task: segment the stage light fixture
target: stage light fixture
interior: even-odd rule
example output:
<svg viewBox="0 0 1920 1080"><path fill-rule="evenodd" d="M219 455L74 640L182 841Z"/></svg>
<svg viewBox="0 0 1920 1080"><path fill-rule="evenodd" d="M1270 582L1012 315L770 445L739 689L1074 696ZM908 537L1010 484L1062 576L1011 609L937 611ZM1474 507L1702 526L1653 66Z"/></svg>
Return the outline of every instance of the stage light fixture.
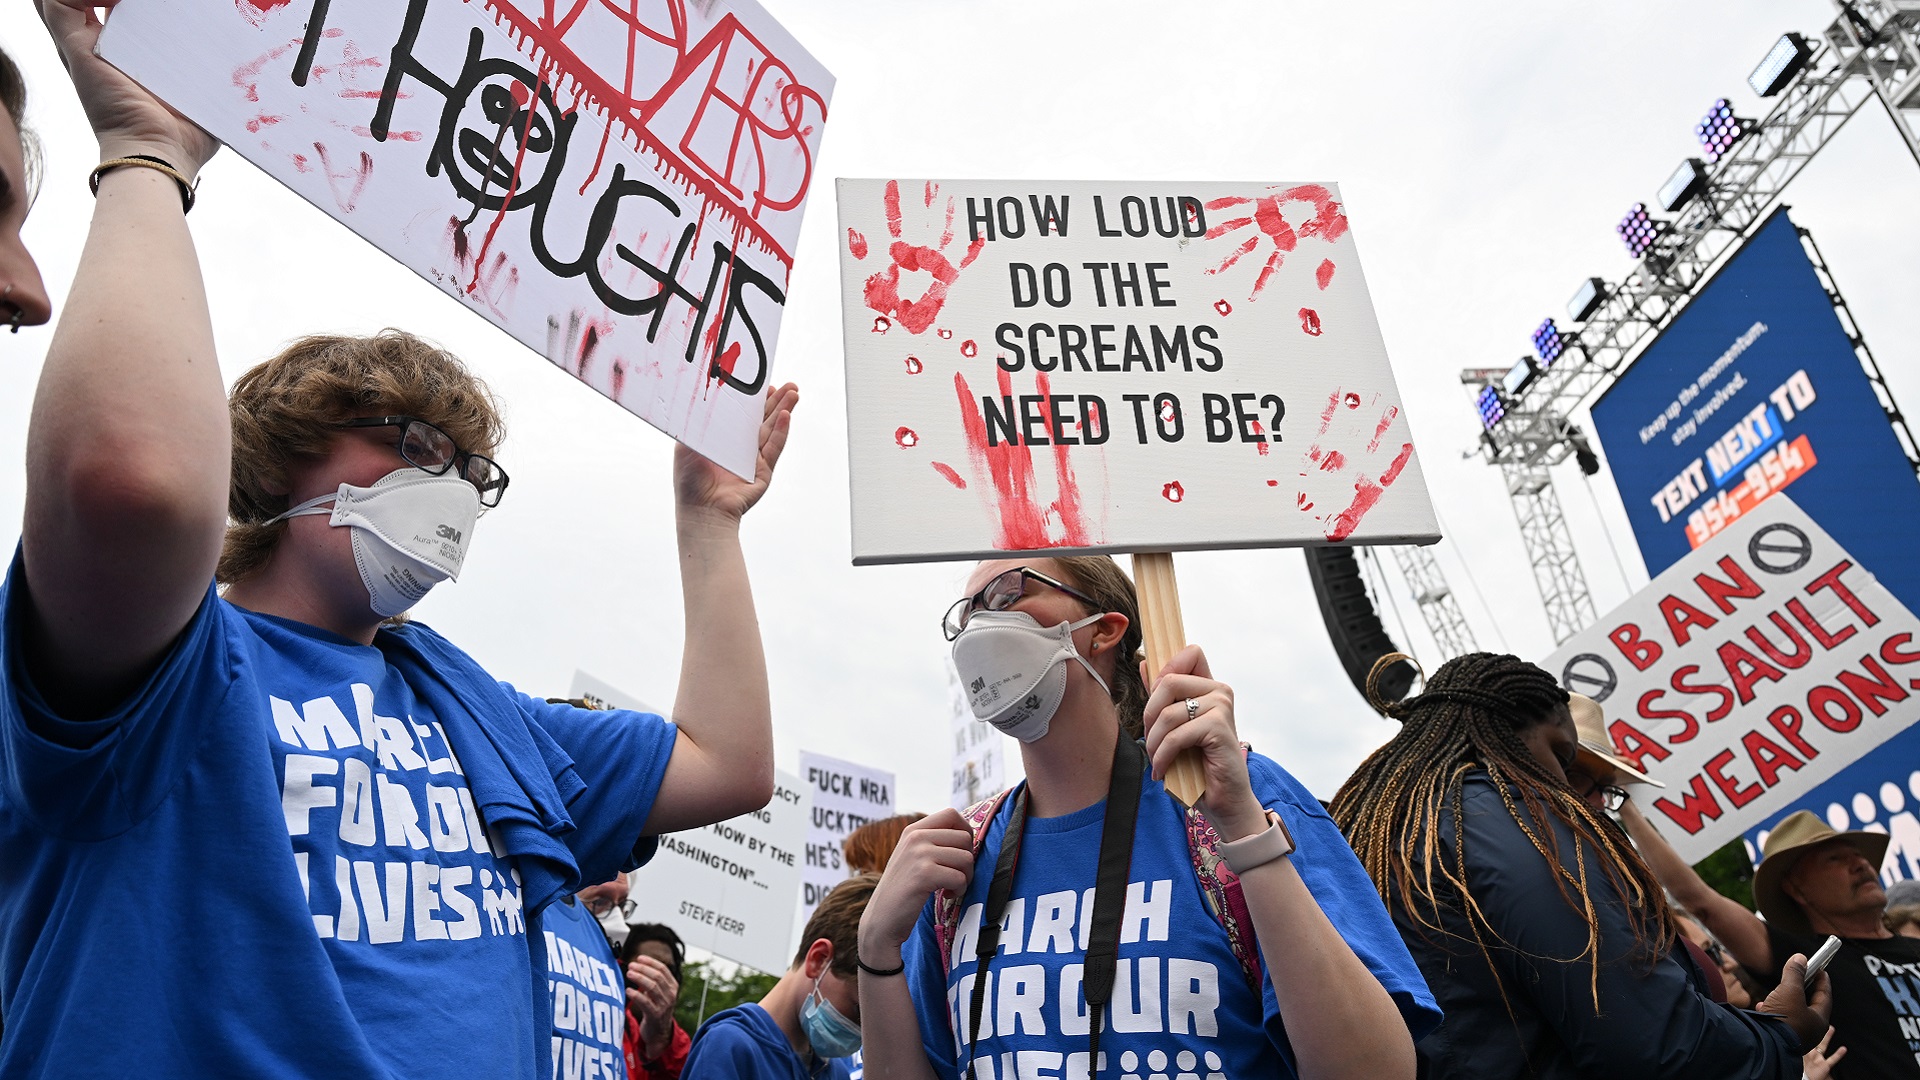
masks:
<svg viewBox="0 0 1920 1080"><path fill-rule="evenodd" d="M1676 211L1706 190L1707 174L1705 166L1699 159L1691 158L1685 160L1659 190L1657 196L1659 204L1669 212Z"/></svg>
<svg viewBox="0 0 1920 1080"><path fill-rule="evenodd" d="M1504 418L1506 411L1505 404L1492 386L1482 388L1476 399L1477 408L1485 428L1491 430Z"/></svg>
<svg viewBox="0 0 1920 1080"><path fill-rule="evenodd" d="M1616 231L1632 257L1641 259L1652 246L1658 234L1660 223L1651 218L1644 203L1635 203L1616 226Z"/></svg>
<svg viewBox="0 0 1920 1080"><path fill-rule="evenodd" d="M1550 367L1560 356L1564 350L1563 338L1554 320L1548 317L1534 331L1531 339L1542 368Z"/></svg>
<svg viewBox="0 0 1920 1080"><path fill-rule="evenodd" d="M1805 67L1815 50L1805 37L1796 33L1789 33L1782 36L1748 77L1749 86L1756 95L1764 98L1776 95Z"/></svg>
<svg viewBox="0 0 1920 1080"><path fill-rule="evenodd" d="M1585 323L1606 299L1606 284L1600 277L1589 277L1583 281L1567 304L1567 311L1570 321L1576 323Z"/></svg>
<svg viewBox="0 0 1920 1080"><path fill-rule="evenodd" d="M1523 356L1501 379L1502 388L1508 398L1518 398L1540 373L1540 368L1532 356Z"/></svg>
<svg viewBox="0 0 1920 1080"><path fill-rule="evenodd" d="M1722 98L1716 100L1709 112L1696 126L1695 133L1709 162L1716 161L1753 130L1754 121L1734 115L1730 99Z"/></svg>

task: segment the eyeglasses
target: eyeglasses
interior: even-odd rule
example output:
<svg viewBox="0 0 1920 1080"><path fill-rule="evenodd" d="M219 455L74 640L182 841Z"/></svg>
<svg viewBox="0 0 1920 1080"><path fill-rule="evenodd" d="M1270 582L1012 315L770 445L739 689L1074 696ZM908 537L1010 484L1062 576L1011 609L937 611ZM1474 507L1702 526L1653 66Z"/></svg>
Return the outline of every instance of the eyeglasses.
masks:
<svg viewBox="0 0 1920 1080"><path fill-rule="evenodd" d="M588 912L598 919L617 909L621 912L623 918L630 919L637 908L636 902L630 899L616 903L608 897L598 896L582 901Z"/></svg>
<svg viewBox="0 0 1920 1080"><path fill-rule="evenodd" d="M1709 940L1704 946L1702 951L1717 964L1723 963L1724 953L1723 947L1717 941Z"/></svg>
<svg viewBox="0 0 1920 1080"><path fill-rule="evenodd" d="M400 429L399 453L407 463L431 475L440 476L455 468L479 491L481 506L490 508L498 505L509 482L508 474L490 458L462 450L447 433L429 422L408 416L384 416L346 420L340 426L349 428L396 427Z"/></svg>
<svg viewBox="0 0 1920 1080"><path fill-rule="evenodd" d="M1601 785L1590 775L1580 769L1568 769L1567 774L1569 783L1577 795L1584 798L1597 790L1600 794L1603 807L1609 811L1618 811L1629 796L1623 788L1612 785Z"/></svg>
<svg viewBox="0 0 1920 1080"><path fill-rule="evenodd" d="M1085 594L1052 578L1026 567L1018 567L996 575L979 591L954 603L946 612L941 625L947 641L954 641L977 611L1001 612L1010 609L1024 594L1027 580L1034 580L1074 597L1093 609L1104 610L1104 606Z"/></svg>

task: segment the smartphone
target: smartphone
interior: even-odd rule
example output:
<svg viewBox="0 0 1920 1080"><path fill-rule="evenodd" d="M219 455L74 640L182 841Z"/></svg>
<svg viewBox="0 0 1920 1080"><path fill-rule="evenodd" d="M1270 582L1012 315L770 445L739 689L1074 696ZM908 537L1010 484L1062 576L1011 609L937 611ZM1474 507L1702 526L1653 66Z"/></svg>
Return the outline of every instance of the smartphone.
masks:
<svg viewBox="0 0 1920 1080"><path fill-rule="evenodd" d="M1804 983L1810 987L1816 977L1824 970L1841 946L1841 939L1830 935L1808 961Z"/></svg>

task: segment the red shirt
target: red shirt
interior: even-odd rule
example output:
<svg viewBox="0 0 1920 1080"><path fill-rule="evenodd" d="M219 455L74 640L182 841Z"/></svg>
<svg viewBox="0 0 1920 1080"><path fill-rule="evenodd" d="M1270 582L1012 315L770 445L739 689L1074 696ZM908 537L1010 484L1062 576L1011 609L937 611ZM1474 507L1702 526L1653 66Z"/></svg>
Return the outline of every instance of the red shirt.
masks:
<svg viewBox="0 0 1920 1080"><path fill-rule="evenodd" d="M629 1080L678 1080L686 1062L691 1044L691 1037L675 1022L672 1027L667 1046L659 1058L650 1060L643 1059L644 1050L638 1020L628 1011L626 1018L624 1053Z"/></svg>

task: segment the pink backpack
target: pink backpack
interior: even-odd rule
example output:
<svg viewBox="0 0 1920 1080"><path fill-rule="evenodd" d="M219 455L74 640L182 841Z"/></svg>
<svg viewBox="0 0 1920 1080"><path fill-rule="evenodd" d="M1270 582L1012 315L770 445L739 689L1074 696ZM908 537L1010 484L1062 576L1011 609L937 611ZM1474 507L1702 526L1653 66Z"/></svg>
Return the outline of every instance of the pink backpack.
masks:
<svg viewBox="0 0 1920 1080"><path fill-rule="evenodd" d="M1185 809L1188 847L1194 871L1215 921L1225 930L1232 951L1254 993L1260 993L1263 970L1253 925L1238 878L1219 855L1220 836L1197 808ZM936 893L936 933L945 972L952 972L952 950L958 931L963 897L945 889ZM977 866L992 820L1013 789L1008 789L968 807L962 814L972 834L972 849ZM1250 746L1243 743L1243 751L1250 753Z"/></svg>

